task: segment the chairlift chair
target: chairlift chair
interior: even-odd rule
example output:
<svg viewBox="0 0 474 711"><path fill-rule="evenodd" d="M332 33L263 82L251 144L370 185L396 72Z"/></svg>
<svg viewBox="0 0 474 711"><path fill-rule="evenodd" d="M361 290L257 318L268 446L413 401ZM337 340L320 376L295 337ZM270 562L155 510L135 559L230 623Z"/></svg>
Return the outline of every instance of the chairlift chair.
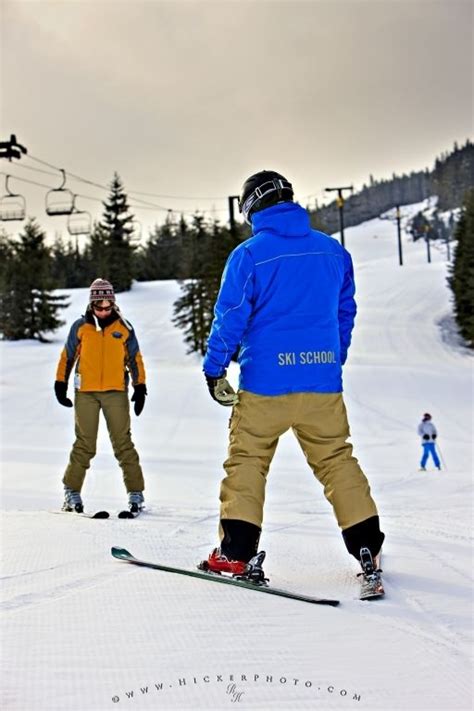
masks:
<svg viewBox="0 0 474 711"><path fill-rule="evenodd" d="M25 198L21 195L12 193L8 186L9 178L12 176L6 175L5 186L6 194L0 197L0 221L21 221L25 219L26 215L26 203Z"/></svg>
<svg viewBox="0 0 474 711"><path fill-rule="evenodd" d="M48 191L45 198L47 215L52 216L71 215L74 211L74 194L69 189L65 188L66 176L64 169L59 169L62 174L62 183L58 188L54 188Z"/></svg>
<svg viewBox="0 0 474 711"><path fill-rule="evenodd" d="M78 210L75 206L75 196L73 196L73 210L71 214L68 215L67 226L68 231L71 236L89 236L91 232L91 228L92 222L90 213L88 211Z"/></svg>

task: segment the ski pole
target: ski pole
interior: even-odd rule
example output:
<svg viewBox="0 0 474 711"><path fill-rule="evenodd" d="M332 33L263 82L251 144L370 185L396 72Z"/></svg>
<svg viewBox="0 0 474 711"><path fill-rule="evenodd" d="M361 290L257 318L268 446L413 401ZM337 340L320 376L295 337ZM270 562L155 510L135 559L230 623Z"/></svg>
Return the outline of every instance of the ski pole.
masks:
<svg viewBox="0 0 474 711"><path fill-rule="evenodd" d="M443 469L447 470L447 467L445 461L438 443L436 443L436 447L441 460L442 466L443 464Z"/></svg>

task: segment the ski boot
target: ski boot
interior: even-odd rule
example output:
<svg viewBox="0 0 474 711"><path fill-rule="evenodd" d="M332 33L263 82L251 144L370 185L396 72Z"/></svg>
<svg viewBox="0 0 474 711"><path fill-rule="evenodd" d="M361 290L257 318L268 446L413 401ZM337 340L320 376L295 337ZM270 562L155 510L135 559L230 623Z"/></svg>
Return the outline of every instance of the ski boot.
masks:
<svg viewBox="0 0 474 711"><path fill-rule="evenodd" d="M262 565L265 555L264 551L259 553L247 562L240 560L234 560L229 558L222 553L220 548L215 548L206 560L197 565L198 569L218 575L222 574L227 575L239 580L250 582L257 585L266 585L268 581L265 577Z"/></svg>
<svg viewBox="0 0 474 711"><path fill-rule="evenodd" d="M378 555L374 560L369 549L364 547L360 549L360 560L362 572L357 575L362 578L360 597L361 601L383 597L385 593L381 577L382 570L378 567L380 560Z"/></svg>
<svg viewBox="0 0 474 711"><path fill-rule="evenodd" d="M220 548L215 548L209 556L207 560L202 561L198 566L198 569L217 574L225 573L233 576L243 574L247 565L244 561L232 560L223 555Z"/></svg>
<svg viewBox="0 0 474 711"><path fill-rule="evenodd" d="M82 499L80 493L71 489L71 488L65 486L64 489L64 503L63 501L62 511L69 512L83 513L84 509Z"/></svg>
<svg viewBox="0 0 474 711"><path fill-rule="evenodd" d="M130 513L134 514L138 514L144 507L144 497L142 491L136 492L128 492L128 506Z"/></svg>

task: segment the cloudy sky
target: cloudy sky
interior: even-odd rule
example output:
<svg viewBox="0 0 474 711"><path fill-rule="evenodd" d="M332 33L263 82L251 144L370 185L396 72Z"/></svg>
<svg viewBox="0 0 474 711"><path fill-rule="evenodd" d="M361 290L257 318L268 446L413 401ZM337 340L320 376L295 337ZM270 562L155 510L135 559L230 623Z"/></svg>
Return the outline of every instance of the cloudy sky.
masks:
<svg viewBox="0 0 474 711"><path fill-rule="evenodd" d="M226 220L228 195L238 193L244 178L262 168L279 170L293 182L299 201L321 200L323 187L354 184L359 189L371 174L377 179L433 165L435 157L473 134L472 60L473 56L473 4L468 0L196 0L1 0L1 141L14 132L32 156L14 165L2 160L1 170L52 187L60 182L52 169L32 157L104 186L117 170L131 194L156 206L188 212L214 209L216 216ZM26 196L29 210L48 228L42 209L45 188L12 179L10 187ZM73 191L96 200L79 199L78 206L99 217L105 192L94 186L70 181ZM164 219L165 210L135 208L136 216L146 225ZM4 192L4 176L0 176L0 192ZM65 224L57 217L57 230ZM21 223L8 223L15 231Z"/></svg>

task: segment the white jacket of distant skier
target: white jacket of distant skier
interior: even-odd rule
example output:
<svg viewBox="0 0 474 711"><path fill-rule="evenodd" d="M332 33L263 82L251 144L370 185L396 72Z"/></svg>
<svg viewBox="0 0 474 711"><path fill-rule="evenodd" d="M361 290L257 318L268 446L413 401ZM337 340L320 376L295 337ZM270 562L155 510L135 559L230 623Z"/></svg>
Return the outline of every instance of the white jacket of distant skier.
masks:
<svg viewBox="0 0 474 711"><path fill-rule="evenodd" d="M433 441L437 438L437 431L435 426L432 421L428 420L422 420L418 426L418 433L422 439L422 442ZM429 439L425 439L425 435L428 435Z"/></svg>

